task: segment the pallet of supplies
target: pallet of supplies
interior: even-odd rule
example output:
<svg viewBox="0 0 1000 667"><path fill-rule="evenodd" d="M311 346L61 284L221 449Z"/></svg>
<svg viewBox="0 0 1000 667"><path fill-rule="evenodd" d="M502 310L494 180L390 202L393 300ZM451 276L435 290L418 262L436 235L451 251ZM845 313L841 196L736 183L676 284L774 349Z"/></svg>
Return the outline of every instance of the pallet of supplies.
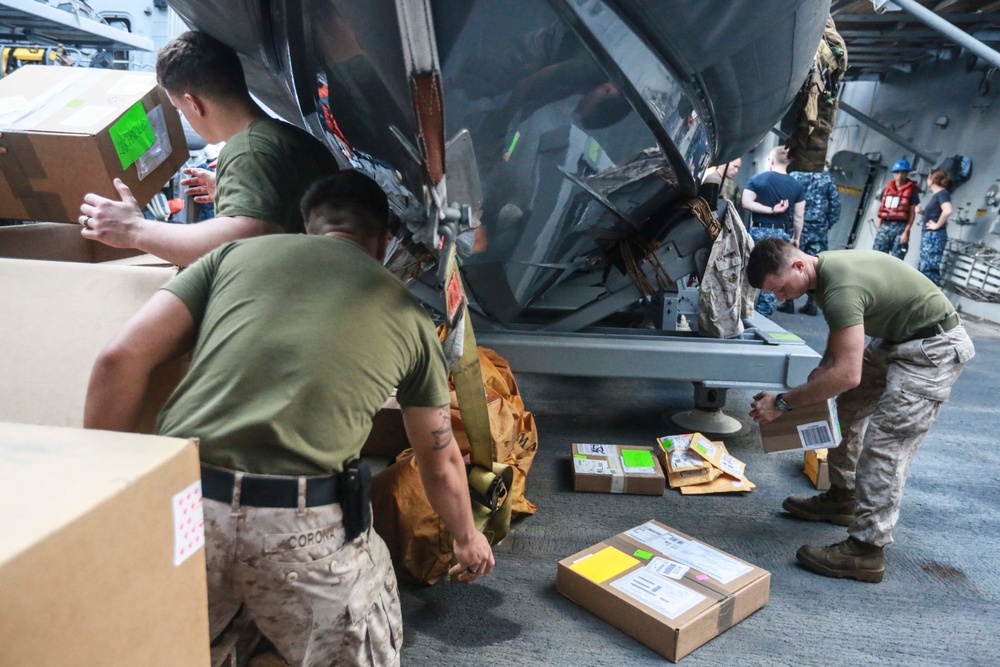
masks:
<svg viewBox="0 0 1000 667"><path fill-rule="evenodd" d="M647 522L559 561L557 571L557 590L571 600L668 659L675 662L754 613L768 602L770 573L656 521Z"/></svg>
<svg viewBox="0 0 1000 667"><path fill-rule="evenodd" d="M572 443L574 491L587 492L636 494L645 495L662 495L666 485L666 478L659 462L649 447L625 445Z"/></svg>

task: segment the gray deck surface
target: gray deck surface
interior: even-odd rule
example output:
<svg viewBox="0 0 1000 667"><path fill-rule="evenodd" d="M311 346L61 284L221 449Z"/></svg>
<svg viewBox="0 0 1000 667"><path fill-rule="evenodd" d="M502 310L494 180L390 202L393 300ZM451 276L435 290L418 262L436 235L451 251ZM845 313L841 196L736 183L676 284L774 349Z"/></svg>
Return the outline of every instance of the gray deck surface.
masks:
<svg viewBox="0 0 1000 667"><path fill-rule="evenodd" d="M429 588L403 584L404 666L619 665L633 667L666 663L659 655L558 594L555 589L556 562L561 558L653 518L772 572L770 601L763 609L681 660L688 667L723 665L979 665L1000 666L1000 575L998 405L1000 357L1000 328L990 324L968 322L977 351L922 446L909 475L895 544L886 550L886 580L877 585L819 577L797 566L793 553L803 544L831 544L846 537L845 529L827 524L802 522L782 516L779 505L786 495L815 493L802 471L801 454L763 454L757 428L725 442L732 453L747 463L747 475L758 487L750 494L686 497L668 488L663 497L573 493L571 488L569 447L572 442L653 443L655 437L680 431L664 422L664 415L692 408L691 385L647 381L541 377L515 369L526 407L534 413L539 427L539 450L528 478L527 497L539 507L536 515L517 522L508 538L495 549L497 564L494 573L472 586L441 582ZM827 334L822 317L776 314L776 323L803 336L819 352ZM752 392L730 392L727 412L745 420Z"/></svg>

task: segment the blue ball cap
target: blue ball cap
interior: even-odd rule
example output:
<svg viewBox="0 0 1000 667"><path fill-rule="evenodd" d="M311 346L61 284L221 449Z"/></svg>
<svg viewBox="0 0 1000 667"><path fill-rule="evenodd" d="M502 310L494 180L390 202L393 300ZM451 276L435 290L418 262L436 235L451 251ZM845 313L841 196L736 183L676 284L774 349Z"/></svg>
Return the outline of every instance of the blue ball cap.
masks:
<svg viewBox="0 0 1000 667"><path fill-rule="evenodd" d="M893 173L903 171L911 171L911 165L909 161L905 159L900 159L894 163L891 170Z"/></svg>

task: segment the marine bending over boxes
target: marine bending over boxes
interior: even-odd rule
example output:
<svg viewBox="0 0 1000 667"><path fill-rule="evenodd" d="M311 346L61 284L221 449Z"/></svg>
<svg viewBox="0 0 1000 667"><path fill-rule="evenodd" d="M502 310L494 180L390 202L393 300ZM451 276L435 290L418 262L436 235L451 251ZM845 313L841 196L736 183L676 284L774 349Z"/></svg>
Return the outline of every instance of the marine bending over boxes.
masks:
<svg viewBox="0 0 1000 667"><path fill-rule="evenodd" d="M976 352L953 306L935 284L901 260L874 250L829 251L812 257L780 239L764 239L752 251L747 271L752 286L773 291L780 300L812 293L831 329L823 359L805 383L785 393L762 392L756 395L750 415L763 425L778 418L783 412L838 396L837 405L843 429L841 446L828 451L831 491L809 498L787 497L782 507L796 517L848 526L849 538L829 547L803 546L796 555L804 566L822 575L878 583L884 575L883 547L892 543L892 530L899 517L902 491L913 457L964 367ZM865 335L873 337L865 346Z"/></svg>

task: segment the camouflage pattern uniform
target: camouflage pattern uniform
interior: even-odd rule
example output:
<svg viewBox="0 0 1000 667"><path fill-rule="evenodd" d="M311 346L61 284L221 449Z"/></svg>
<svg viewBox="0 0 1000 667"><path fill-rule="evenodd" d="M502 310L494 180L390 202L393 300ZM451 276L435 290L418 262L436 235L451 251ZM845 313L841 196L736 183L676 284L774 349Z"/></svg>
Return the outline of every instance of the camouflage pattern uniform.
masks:
<svg viewBox="0 0 1000 667"><path fill-rule="evenodd" d="M750 228L750 235L755 244L766 238L779 238L787 241L791 241L791 235L781 227L760 227L755 225ZM773 313L777 300L776 296L771 292L760 291L757 296L755 307L755 311L769 318Z"/></svg>
<svg viewBox="0 0 1000 667"><path fill-rule="evenodd" d="M899 517L901 497L906 477L915 453L968 360L975 355L974 345L960 324L948 332L940 332L929 338L894 344L880 338L873 338L865 349L861 383L855 388L840 395L837 402L840 421L844 428L841 446L829 450L830 485L857 492L857 509L848 533L857 540L880 547L893 543L892 530Z"/></svg>
<svg viewBox="0 0 1000 667"><path fill-rule="evenodd" d="M820 173L793 172L789 174L801 184L805 193L806 206L804 216L804 224L800 242L800 249L813 256L828 250L828 242L827 238L829 230L839 220L841 209L840 197L836 184L828 170Z"/></svg>
<svg viewBox="0 0 1000 667"><path fill-rule="evenodd" d="M240 506L240 483L246 475L236 472L232 505L205 498L204 506L211 637L216 637L235 614L243 601L250 616L290 666L342 666L375 667L399 665L403 635L399 594L387 546L371 528L351 542L345 542L340 504L306 507L304 489L300 494L300 509Z"/></svg>
<svg viewBox="0 0 1000 667"><path fill-rule="evenodd" d="M883 221L879 227L873 242L873 249L882 252L887 253L899 259L904 259L909 245L900 244L900 238L902 233L905 229L907 223L901 221L897 222Z"/></svg>
<svg viewBox="0 0 1000 667"><path fill-rule="evenodd" d="M925 228L922 232L920 244L920 253L919 270L932 281L935 285L942 286L942 281L940 273L940 268L948 237L946 229L930 230Z"/></svg>

